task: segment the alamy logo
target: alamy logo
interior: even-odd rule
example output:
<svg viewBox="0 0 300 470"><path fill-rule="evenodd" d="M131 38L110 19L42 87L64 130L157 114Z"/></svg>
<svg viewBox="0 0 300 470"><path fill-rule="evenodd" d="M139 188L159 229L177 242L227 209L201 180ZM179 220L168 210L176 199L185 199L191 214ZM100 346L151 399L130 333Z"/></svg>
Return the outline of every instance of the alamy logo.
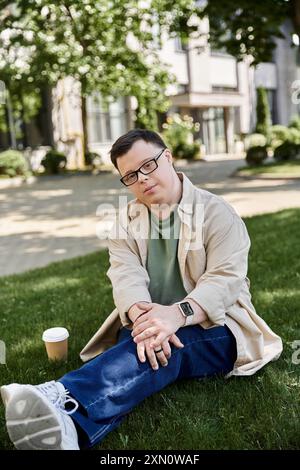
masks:
<svg viewBox="0 0 300 470"><path fill-rule="evenodd" d="M119 196L118 206L109 203L101 204L97 207L96 214L99 219L96 225L96 234L99 239L104 239L111 238L120 240L132 237L136 240L145 240L158 238L158 234L157 230L148 230L149 228L145 221L148 216L147 208L144 204L138 203L128 208L128 196ZM196 250L202 247L202 229L204 217L204 207L203 203L194 204L186 203L181 205L175 204L172 207L167 204L152 204L149 208L151 213L156 214L156 219L165 214L169 215L164 219L162 232L164 239L170 239L174 237L174 217L170 217L170 213L175 213L175 210L179 214L178 210L180 207L180 218L183 225L187 226L186 235L188 246L190 250ZM176 238L181 238L181 232L176 234Z"/></svg>
<svg viewBox="0 0 300 470"><path fill-rule="evenodd" d="M292 363L296 365L299 365L300 363L300 340L294 340L292 343L292 348L295 350L293 354L292 355Z"/></svg>
<svg viewBox="0 0 300 470"><path fill-rule="evenodd" d="M0 340L0 364L6 364L6 346L4 341Z"/></svg>
<svg viewBox="0 0 300 470"><path fill-rule="evenodd" d="M291 100L293 104L299 104L300 102L300 81L299 79L292 81L291 87L292 91L291 92Z"/></svg>

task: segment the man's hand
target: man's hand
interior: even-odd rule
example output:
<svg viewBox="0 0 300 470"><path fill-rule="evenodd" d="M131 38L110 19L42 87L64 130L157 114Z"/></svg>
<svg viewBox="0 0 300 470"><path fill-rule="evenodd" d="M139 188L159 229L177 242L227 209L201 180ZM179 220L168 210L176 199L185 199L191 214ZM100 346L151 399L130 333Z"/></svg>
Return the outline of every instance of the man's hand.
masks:
<svg viewBox="0 0 300 470"><path fill-rule="evenodd" d="M158 360L163 367L168 366L168 360L171 356L171 348L169 343L173 343L176 347L180 348L184 347L183 343L180 340L174 333L164 341L158 349L164 349L160 353L156 354L154 350L150 345L151 341L155 338L151 338L151 337L139 342L137 345L137 350L138 356L141 362L145 362L146 358L145 351L148 357L151 367L155 370L159 369Z"/></svg>
<svg viewBox="0 0 300 470"><path fill-rule="evenodd" d="M137 303L136 306L144 309L145 313L142 315L134 322L132 334L134 340L137 344L141 341L156 336L150 344L156 349L169 337L175 333L178 329L184 325L184 319L177 305L165 306L154 303Z"/></svg>
<svg viewBox="0 0 300 470"><path fill-rule="evenodd" d="M128 311L128 316L129 318L132 322L133 323L136 321L139 316L145 312L147 312L146 307L149 304L146 302L140 302L131 306Z"/></svg>

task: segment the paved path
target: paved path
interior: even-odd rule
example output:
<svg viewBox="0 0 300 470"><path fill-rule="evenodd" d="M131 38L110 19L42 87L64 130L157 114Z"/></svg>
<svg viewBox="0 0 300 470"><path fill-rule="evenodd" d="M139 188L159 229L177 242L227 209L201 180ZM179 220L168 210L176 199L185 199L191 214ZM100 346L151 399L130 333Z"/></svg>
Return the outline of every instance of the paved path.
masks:
<svg viewBox="0 0 300 470"><path fill-rule="evenodd" d="M7 275L46 265L51 262L86 254L106 246L106 241L97 237L97 233L107 234L107 222L103 221L97 213L97 208L104 203L116 205L119 195L129 196L127 189L120 187L118 175L106 173L101 175L48 178L31 185L25 185L15 188L0 189L0 275ZM300 180L282 180L271 181L265 180L246 180L230 177L233 171L244 164L243 160L227 158L218 161L196 162L181 168L196 185L222 196L233 205L241 216L248 216L260 213L271 212L290 207L300 207Z"/></svg>

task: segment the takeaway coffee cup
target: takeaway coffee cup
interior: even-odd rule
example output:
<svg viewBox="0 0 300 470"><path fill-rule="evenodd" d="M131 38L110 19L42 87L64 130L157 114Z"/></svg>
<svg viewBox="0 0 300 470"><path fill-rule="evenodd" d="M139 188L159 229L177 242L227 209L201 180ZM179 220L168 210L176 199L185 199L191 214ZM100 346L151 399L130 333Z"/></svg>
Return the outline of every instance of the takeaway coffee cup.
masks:
<svg viewBox="0 0 300 470"><path fill-rule="evenodd" d="M69 333L67 329L62 327L56 327L45 330L42 336L43 342L44 340L49 361L60 360L67 360L68 350L68 341Z"/></svg>

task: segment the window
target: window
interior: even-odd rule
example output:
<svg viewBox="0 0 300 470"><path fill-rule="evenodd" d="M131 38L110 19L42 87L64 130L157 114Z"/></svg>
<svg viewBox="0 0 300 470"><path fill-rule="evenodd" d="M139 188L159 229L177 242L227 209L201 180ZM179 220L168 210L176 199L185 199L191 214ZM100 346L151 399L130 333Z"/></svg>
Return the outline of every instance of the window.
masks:
<svg viewBox="0 0 300 470"><path fill-rule="evenodd" d="M221 93L236 92L237 90L238 92L237 87L218 86L212 86L212 92Z"/></svg>
<svg viewBox="0 0 300 470"><path fill-rule="evenodd" d="M206 153L211 154L226 153L226 143L225 130L224 113L224 109L219 107L212 107L208 108L198 109L197 121L200 122L200 137L206 148Z"/></svg>
<svg viewBox="0 0 300 470"><path fill-rule="evenodd" d="M177 94L181 94L188 93L189 91L189 85L187 84L178 84L177 87Z"/></svg>
<svg viewBox="0 0 300 470"><path fill-rule="evenodd" d="M99 93L95 93L87 98L87 125L88 129L89 143L101 143L113 141L126 132L126 119L125 98L118 98L115 102L106 103Z"/></svg>
<svg viewBox="0 0 300 470"><path fill-rule="evenodd" d="M185 52L187 49L187 45L183 43L180 37L178 36L176 36L174 40L175 46L175 52Z"/></svg>

